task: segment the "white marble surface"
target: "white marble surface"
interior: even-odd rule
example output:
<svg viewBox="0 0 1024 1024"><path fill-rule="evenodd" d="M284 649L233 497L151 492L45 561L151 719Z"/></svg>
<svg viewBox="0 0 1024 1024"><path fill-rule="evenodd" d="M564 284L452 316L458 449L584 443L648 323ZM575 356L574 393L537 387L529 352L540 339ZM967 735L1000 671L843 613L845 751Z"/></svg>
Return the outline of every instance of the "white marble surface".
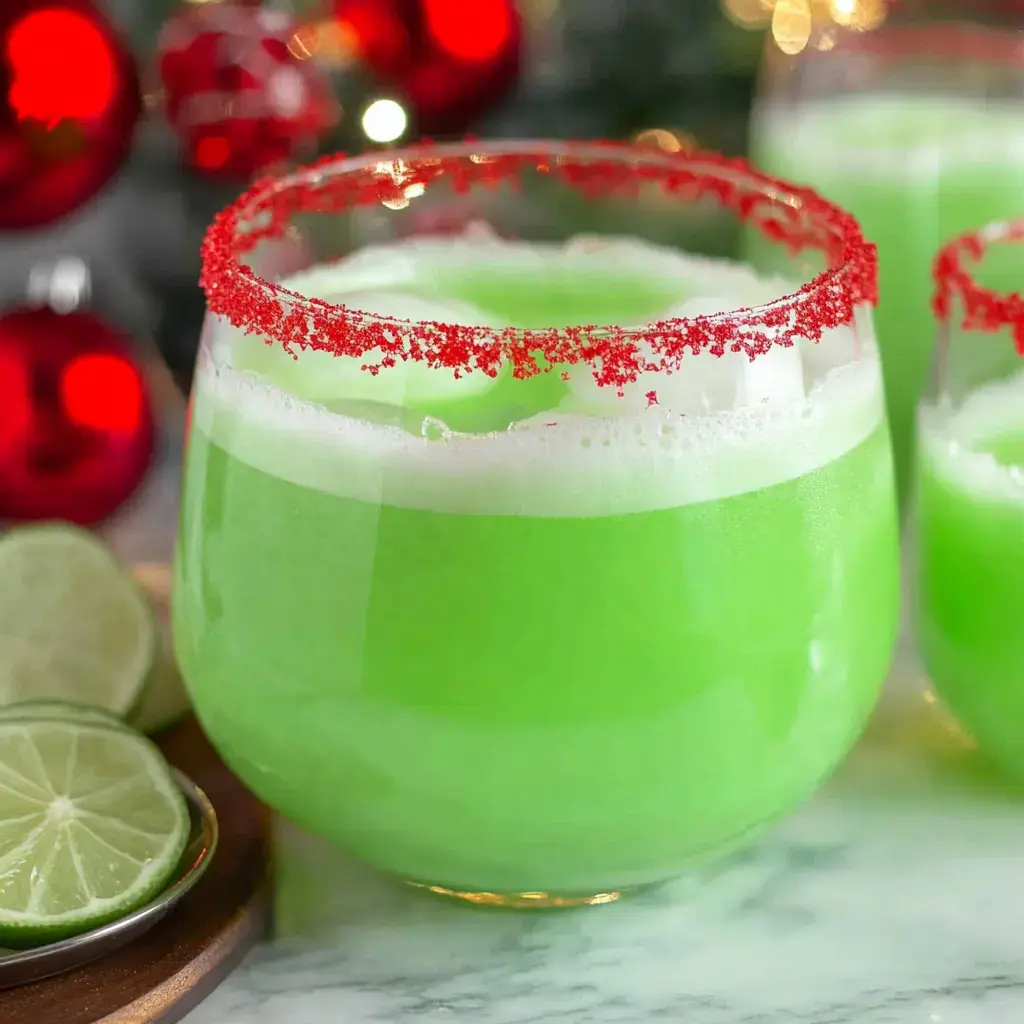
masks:
<svg viewBox="0 0 1024 1024"><path fill-rule="evenodd" d="M613 905L570 911L520 913L466 908L405 890L348 861L318 841L281 826L276 939L257 951L185 1024L645 1024L1013 1024L1024 1019L1024 795L988 773L964 739L927 698L917 677L905 670L899 693L891 693L857 751L819 796L748 851L704 878L682 881Z"/></svg>

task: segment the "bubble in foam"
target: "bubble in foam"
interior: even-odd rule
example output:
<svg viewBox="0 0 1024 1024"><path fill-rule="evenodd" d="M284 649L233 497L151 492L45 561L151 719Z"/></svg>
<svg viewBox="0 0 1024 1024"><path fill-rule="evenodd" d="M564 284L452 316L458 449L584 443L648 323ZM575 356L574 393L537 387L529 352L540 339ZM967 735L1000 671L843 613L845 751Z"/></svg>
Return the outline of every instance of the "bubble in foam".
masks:
<svg viewBox="0 0 1024 1024"><path fill-rule="evenodd" d="M442 421L434 417L427 416L423 418L420 427L420 432L421 436L430 441L437 441L450 439L454 434L447 425Z"/></svg>

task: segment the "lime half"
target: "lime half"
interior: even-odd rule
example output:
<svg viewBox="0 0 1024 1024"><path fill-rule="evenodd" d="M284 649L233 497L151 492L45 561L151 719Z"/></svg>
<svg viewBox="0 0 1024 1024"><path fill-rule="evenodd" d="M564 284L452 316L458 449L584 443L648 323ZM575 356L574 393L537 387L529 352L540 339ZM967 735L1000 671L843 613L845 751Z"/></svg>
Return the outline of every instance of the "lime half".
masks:
<svg viewBox="0 0 1024 1024"><path fill-rule="evenodd" d="M13 529L0 540L0 706L21 701L47 699L98 706L122 717L133 707L144 684L154 654L155 630L148 602L109 551L89 532L60 523Z"/></svg>
<svg viewBox="0 0 1024 1024"><path fill-rule="evenodd" d="M121 719L109 711L93 706L54 700L31 700L0 707L0 722L31 720L54 720L98 724L116 728L127 728Z"/></svg>
<svg viewBox="0 0 1024 1024"><path fill-rule="evenodd" d="M165 563L141 563L134 566L132 572L135 581L150 602L157 628L157 634L152 666L140 697L127 717L128 724L140 731L151 734L164 730L182 719L191 710L191 703L174 656L170 624L170 607L172 580L171 567Z"/></svg>
<svg viewBox="0 0 1024 1024"><path fill-rule="evenodd" d="M167 885L175 871L191 832L187 805L160 752L146 739L121 727L51 720L0 721L0 947L25 948L76 935L122 917L148 902Z"/></svg>

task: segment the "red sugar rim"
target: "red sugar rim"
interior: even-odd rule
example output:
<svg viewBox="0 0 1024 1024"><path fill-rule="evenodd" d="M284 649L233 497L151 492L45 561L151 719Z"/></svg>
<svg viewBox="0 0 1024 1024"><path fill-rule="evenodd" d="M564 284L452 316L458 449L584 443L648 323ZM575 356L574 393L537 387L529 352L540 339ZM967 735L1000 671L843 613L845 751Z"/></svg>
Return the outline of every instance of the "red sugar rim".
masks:
<svg viewBox="0 0 1024 1024"><path fill-rule="evenodd" d="M620 386L635 381L640 372L676 369L684 352L746 352L751 359L775 345L789 347L800 337L817 342L825 331L852 322L858 305L877 303L877 254L853 217L810 190L785 183L752 169L746 162L708 153L666 154L622 143L545 141L471 141L353 157L328 156L281 179L260 181L216 218L203 241L201 280L211 310L242 330L281 344L287 351L311 349L360 358L376 350L383 358L363 366L372 373L408 358L451 369L458 375L477 369L493 377L509 361L517 378L534 376L543 366L588 363L598 384ZM547 174L589 198L635 198L640 191L661 187L666 195L690 202L709 197L794 253L811 248L824 252L830 267L794 293L751 309L629 328L612 325L525 330L402 321L296 294L259 276L241 261L259 242L284 236L295 213L339 214L359 206L406 201L443 177L458 194L475 185L493 187L516 182L524 172Z"/></svg>
<svg viewBox="0 0 1024 1024"><path fill-rule="evenodd" d="M932 303L933 312L940 321L948 322L952 316L954 300L959 298L962 308L961 328L992 333L1007 327L1011 329L1018 352L1024 356L1024 297L1019 293L1001 294L976 283L968 268L982 260L992 244L1024 242L1024 218L1010 221L992 223L976 231L956 237L942 248L934 261L933 272L935 287Z"/></svg>

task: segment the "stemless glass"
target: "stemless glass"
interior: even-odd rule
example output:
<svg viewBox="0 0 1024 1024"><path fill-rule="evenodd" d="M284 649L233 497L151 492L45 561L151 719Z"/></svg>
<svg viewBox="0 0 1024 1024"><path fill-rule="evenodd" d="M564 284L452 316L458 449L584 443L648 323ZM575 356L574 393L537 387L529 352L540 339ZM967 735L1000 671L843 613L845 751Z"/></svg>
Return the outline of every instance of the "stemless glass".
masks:
<svg viewBox="0 0 1024 1024"><path fill-rule="evenodd" d="M203 246L208 313L197 362L174 597L176 651L202 723L230 766L272 807L400 879L477 902L530 906L607 902L632 887L667 879L746 840L814 790L844 755L870 713L890 658L897 616L897 542L891 459L871 313L877 287L875 253L851 217L816 196L712 155L676 156L606 143L488 142L431 147L326 162L256 187L220 216ZM477 247L468 291L482 308L503 309L511 327L400 318L296 293L283 271L332 263L379 285L382 248L399 283L422 251L442 252L445 231ZM729 216L756 225L789 252L807 280L757 279L761 302L644 323L692 287L677 249ZM453 427L451 409L429 408L409 384L414 374L449 389L490 387L490 420ZM359 382L392 374L391 400L362 401ZM526 241L533 247L511 270L497 256ZM698 267L706 280L737 272L713 260ZM274 356L277 376L258 370ZM728 384L728 400L707 397Z"/></svg>
<svg viewBox="0 0 1024 1024"><path fill-rule="evenodd" d="M935 263L936 290L934 304L938 321L933 392L920 406L916 505L916 636L923 663L939 694L985 751L1011 772L1024 779L1024 635L1017 622L1024 599L1024 300L1018 292L999 294L990 283L1004 278L1008 264L1023 269L1024 219L992 225L948 243Z"/></svg>
<svg viewBox="0 0 1024 1024"><path fill-rule="evenodd" d="M867 237L879 246L881 299L875 320L882 354L901 505L905 502L911 478L915 410L927 381L932 332L928 311L931 259L945 239L1020 210L1024 175L1024 45L1020 33L1024 18L1004 5L1005 13L984 23L983 4L943 4L940 15L954 20L936 21L935 4L904 4L874 31L860 32L830 23L816 25L805 49L791 57L769 42L752 127L752 151L758 165L789 179L809 182L857 216Z"/></svg>

